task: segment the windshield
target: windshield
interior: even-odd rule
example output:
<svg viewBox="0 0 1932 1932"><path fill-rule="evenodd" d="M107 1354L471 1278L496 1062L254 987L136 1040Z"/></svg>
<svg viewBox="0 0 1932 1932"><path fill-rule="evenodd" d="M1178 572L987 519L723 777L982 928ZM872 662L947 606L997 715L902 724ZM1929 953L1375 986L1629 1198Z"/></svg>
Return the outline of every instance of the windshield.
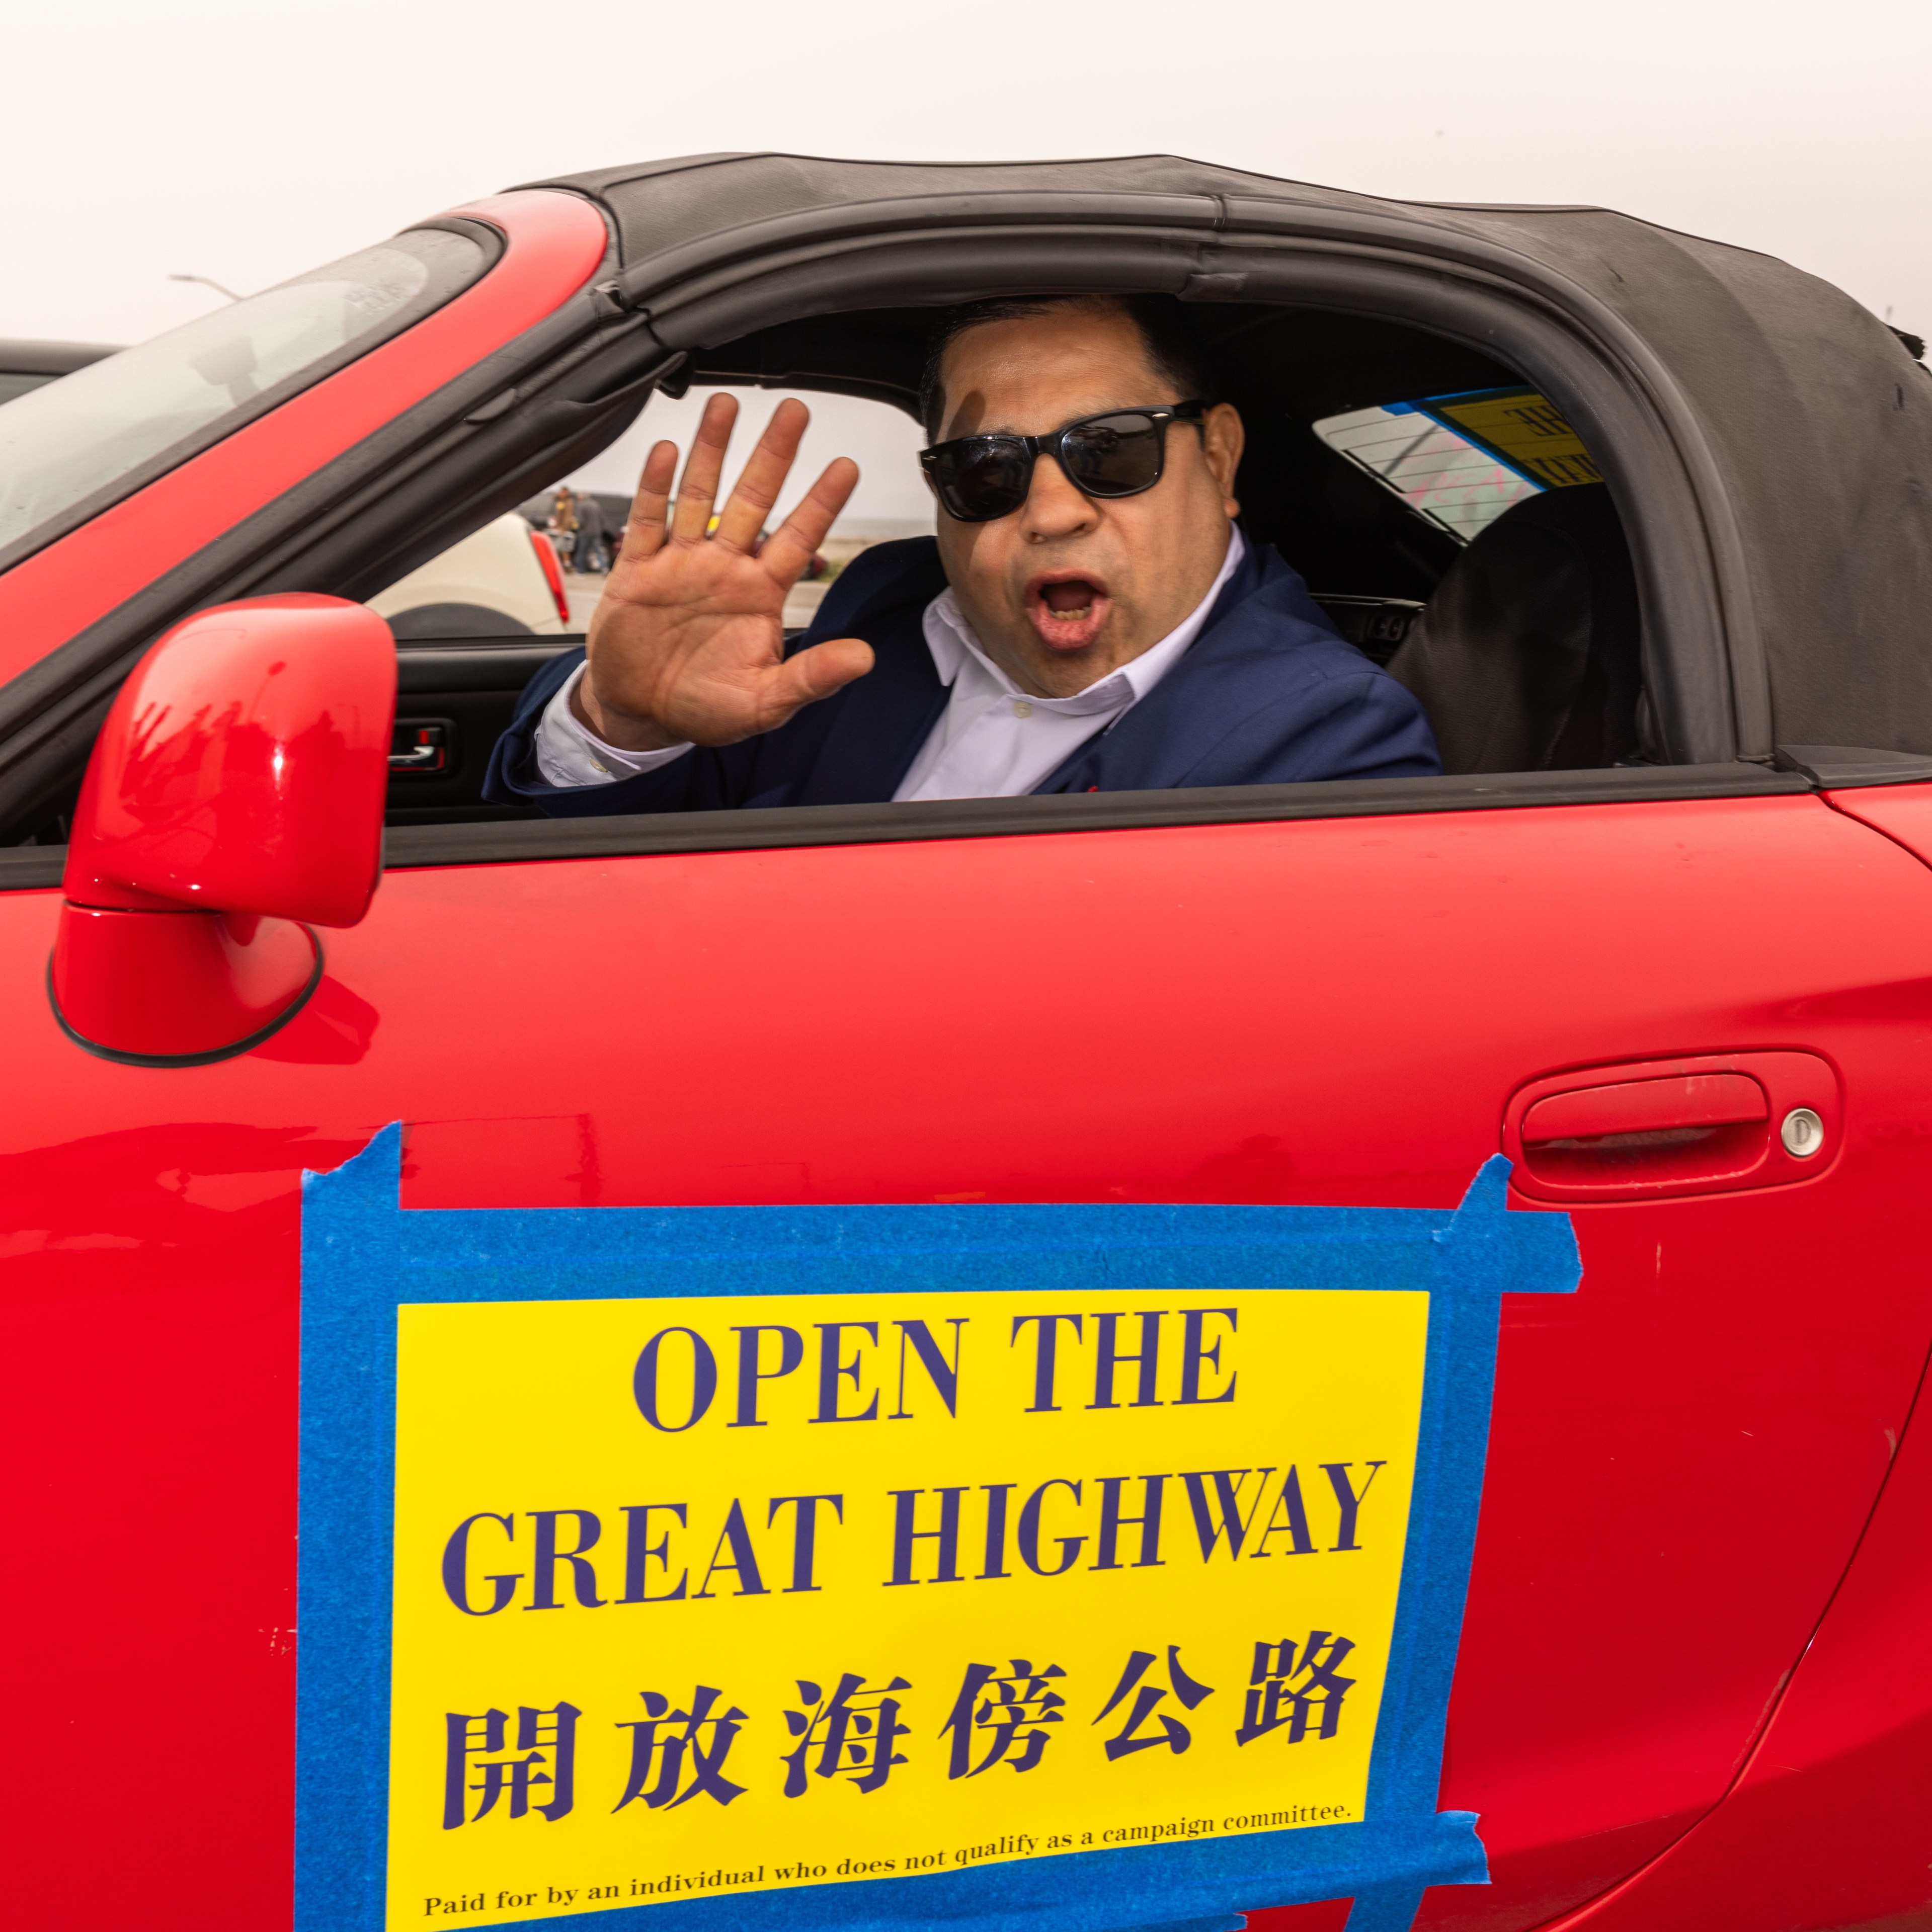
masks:
<svg viewBox="0 0 1932 1932"><path fill-rule="evenodd" d="M56 380L52 374L0 371L0 404L4 404Z"/></svg>
<svg viewBox="0 0 1932 1932"><path fill-rule="evenodd" d="M1598 482L1601 478L1575 431L1546 397L1520 386L1398 401L1327 418L1312 424L1314 431L1327 445L1371 476L1437 527L1466 543L1516 502L1547 489Z"/></svg>
<svg viewBox="0 0 1932 1932"><path fill-rule="evenodd" d="M387 334L446 298L484 266L484 249L458 232L416 230L228 307L0 404L0 549L172 452L176 460L236 426L277 387L325 373L320 366L379 330Z"/></svg>

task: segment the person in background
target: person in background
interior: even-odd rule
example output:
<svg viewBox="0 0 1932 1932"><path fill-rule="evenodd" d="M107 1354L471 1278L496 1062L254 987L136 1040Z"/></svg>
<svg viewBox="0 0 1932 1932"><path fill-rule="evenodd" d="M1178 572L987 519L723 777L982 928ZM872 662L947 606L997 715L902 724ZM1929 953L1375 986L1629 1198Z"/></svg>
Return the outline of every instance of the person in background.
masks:
<svg viewBox="0 0 1932 1932"><path fill-rule="evenodd" d="M597 498L586 491L574 499L578 521L570 567L580 574L600 574L607 566L603 512Z"/></svg>
<svg viewBox="0 0 1932 1932"><path fill-rule="evenodd" d="M551 542L564 568L572 568L579 519L578 499L567 485L560 485L554 500L548 526Z"/></svg>

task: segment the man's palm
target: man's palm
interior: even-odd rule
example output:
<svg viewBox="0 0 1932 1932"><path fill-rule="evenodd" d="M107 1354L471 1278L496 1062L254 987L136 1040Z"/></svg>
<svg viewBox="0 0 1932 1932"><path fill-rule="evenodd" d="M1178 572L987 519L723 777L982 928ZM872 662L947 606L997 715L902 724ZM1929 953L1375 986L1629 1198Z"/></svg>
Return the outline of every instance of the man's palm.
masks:
<svg viewBox="0 0 1932 1932"><path fill-rule="evenodd" d="M802 405L789 399L778 406L712 532L711 513L736 405L727 397L708 404L671 513L670 488L676 451L661 442L648 458L623 545L589 629L590 670L579 694L585 722L608 742L640 751L687 742L722 746L778 727L806 704L830 694L872 668L871 648L856 638L830 640L785 658L782 616L786 598L857 482L857 467L844 458L832 463L779 530L760 543L762 524L782 488L809 416Z"/></svg>

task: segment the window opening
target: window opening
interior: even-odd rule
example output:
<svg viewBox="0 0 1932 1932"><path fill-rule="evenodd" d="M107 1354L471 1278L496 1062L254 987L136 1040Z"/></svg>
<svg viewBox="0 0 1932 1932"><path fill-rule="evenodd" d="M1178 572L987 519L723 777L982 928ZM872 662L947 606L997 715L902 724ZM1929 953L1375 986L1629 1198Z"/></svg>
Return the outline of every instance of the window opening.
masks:
<svg viewBox="0 0 1932 1932"><path fill-rule="evenodd" d="M921 432L910 417L882 401L824 392L707 384L678 398L655 396L632 428L595 458L368 600L392 624L399 647L399 692L387 814L392 825L508 820L541 816L530 808L487 804L481 796L484 768L527 682L554 656L580 644L622 537L632 492L651 445L668 438L687 457L705 400L724 388L741 405L719 496L727 496L770 415L785 395L795 394L811 409L814 421L767 527L776 529L832 458L850 455L861 466L860 487L785 604L783 622L788 632L808 627L827 590L851 560L874 544L931 532L934 512L916 463Z"/></svg>

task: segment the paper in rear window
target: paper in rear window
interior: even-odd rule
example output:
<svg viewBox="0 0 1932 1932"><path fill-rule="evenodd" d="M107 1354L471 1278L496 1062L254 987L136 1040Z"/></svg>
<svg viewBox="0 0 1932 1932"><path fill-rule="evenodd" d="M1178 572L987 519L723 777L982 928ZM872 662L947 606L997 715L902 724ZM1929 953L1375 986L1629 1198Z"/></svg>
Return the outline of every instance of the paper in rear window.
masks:
<svg viewBox="0 0 1932 1932"><path fill-rule="evenodd" d="M1520 386L1394 402L1322 418L1312 426L1325 444L1379 482L1436 526L1465 543L1516 502L1543 490L1599 482L1600 475L1574 430L1546 398Z"/></svg>

